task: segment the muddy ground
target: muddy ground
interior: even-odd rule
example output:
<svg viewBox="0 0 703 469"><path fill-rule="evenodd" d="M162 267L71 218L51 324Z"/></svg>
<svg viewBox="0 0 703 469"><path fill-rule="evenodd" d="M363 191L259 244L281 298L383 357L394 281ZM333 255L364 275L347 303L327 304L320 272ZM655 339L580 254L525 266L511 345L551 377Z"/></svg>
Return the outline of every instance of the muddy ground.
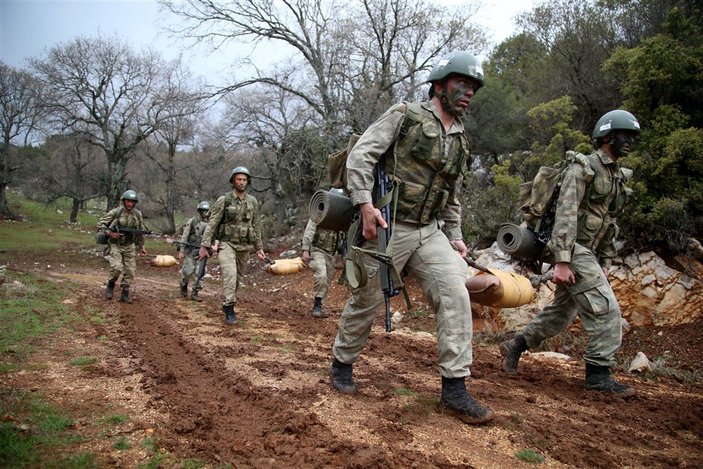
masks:
<svg viewBox="0 0 703 469"><path fill-rule="evenodd" d="M217 263L211 262L214 278L207 281L200 304L179 297L177 267L151 267L148 257L139 260L132 305L102 299L108 262L77 247L49 259L28 253L6 252L0 255L9 270L34 273L66 286L68 306L87 316L102 319L82 322L74 330L43 339L29 361L43 366L27 366L2 378L2 387L41 392L75 417L75 431L84 437L81 450L98 454L100 467L136 467L154 457L139 443L149 436L157 440L166 467L185 467L184 461L197 461L211 467L264 468L301 467L390 468L474 467L479 468L535 467L515 455L526 448L544 456L541 467L623 468L628 467L703 467L703 399L701 382L685 378L702 374L703 323L660 329L638 329L628 332L618 358L624 365L640 350L652 358L663 357L676 368L669 376L635 376L618 369L621 380L639 390L637 396L627 401L583 390L583 366L578 328L570 333L572 361L547 360L535 355L524 356L517 378L502 374L497 344L502 334L476 334L470 392L498 416L490 425L472 427L435 411L440 390L432 315L415 287L410 283L416 310L404 316L397 330L387 335L380 314L367 347L354 369L359 392L351 397L332 390L328 377L332 344L347 291L336 283L325 308L332 314L325 320L310 317L312 274L308 269L294 275L272 276L252 259L237 308L238 324L228 327L223 321ZM99 415L128 414L128 421L107 433L94 424ZM77 368L67 363L74 356L96 357L96 364ZM173 254L167 243L150 242L151 254ZM116 437L125 436L131 444L127 451L113 448ZM487 330L488 318L476 318L475 331ZM275 259L287 245L270 252ZM396 302L393 310L403 310L402 303Z"/></svg>

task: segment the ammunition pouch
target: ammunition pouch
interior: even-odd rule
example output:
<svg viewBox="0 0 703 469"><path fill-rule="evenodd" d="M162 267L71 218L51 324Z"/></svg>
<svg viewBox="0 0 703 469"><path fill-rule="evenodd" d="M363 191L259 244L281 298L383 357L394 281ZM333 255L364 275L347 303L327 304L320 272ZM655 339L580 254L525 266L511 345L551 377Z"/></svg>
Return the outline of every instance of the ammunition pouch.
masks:
<svg viewBox="0 0 703 469"><path fill-rule="evenodd" d="M95 235L97 244L106 245L108 244L108 240L109 238L107 234L102 230L98 230Z"/></svg>

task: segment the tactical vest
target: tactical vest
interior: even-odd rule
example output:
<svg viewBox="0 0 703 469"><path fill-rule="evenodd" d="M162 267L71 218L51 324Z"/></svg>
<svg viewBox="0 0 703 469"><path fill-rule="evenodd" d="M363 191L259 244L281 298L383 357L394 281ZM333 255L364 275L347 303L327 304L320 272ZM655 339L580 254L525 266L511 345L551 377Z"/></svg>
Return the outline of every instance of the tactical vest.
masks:
<svg viewBox="0 0 703 469"><path fill-rule="evenodd" d="M423 103L409 103L399 137L395 145L395 158L386 158L386 172L393 176L398 190L398 199L396 213L396 220L425 226L438 218L445 206L452 190L469 156L467 139L464 134L454 134L449 148L445 149L442 124L431 111L423 107Z"/></svg>
<svg viewBox="0 0 703 469"><path fill-rule="evenodd" d="M322 229L318 228L315 233L312 241L312 245L317 248L322 250L330 254L334 255L337 249L337 245L339 240L339 233L334 231Z"/></svg>
<svg viewBox="0 0 703 469"><path fill-rule="evenodd" d="M225 195L225 199L222 218L220 222L216 239L225 242L229 242L241 246L247 246L254 245L256 241L256 235L253 226L253 220L256 209L256 199L247 195L243 201L230 192Z"/></svg>
<svg viewBox="0 0 703 469"><path fill-rule="evenodd" d="M124 206L120 206L115 209L116 210L115 217L108 227L112 227L134 229L142 229L142 213L134 207L131 214L124 210ZM135 243L135 239L137 235L130 233L126 233L114 240L111 237L108 242L122 246L130 245Z"/></svg>
<svg viewBox="0 0 703 469"><path fill-rule="evenodd" d="M615 222L615 218L622 213L627 200L627 190L625 184L627 178L617 164L604 165L597 152L587 155L589 163L595 174L587 188L578 210L577 235L576 242L597 253L602 242L609 242L617 237L619 230ZM609 167L617 170L613 172L609 171Z"/></svg>
<svg viewBox="0 0 703 469"><path fill-rule="evenodd" d="M200 243L202 236L207 225L207 221L201 221L200 216L195 216L190 218L188 222L189 229L188 234L187 243L196 245Z"/></svg>

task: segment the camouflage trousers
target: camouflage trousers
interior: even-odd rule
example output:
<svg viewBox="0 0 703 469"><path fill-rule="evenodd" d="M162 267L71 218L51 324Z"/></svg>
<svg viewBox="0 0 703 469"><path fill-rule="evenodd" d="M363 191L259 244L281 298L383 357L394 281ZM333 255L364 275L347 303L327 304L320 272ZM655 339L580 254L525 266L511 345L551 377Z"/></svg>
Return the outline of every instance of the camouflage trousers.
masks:
<svg viewBox="0 0 703 469"><path fill-rule="evenodd" d="M622 333L621 312L613 291L595 255L583 246L576 243L571 261L571 268L576 278L575 285L557 285L553 302L542 310L521 332L530 348L537 346L544 340L558 334L579 316L588 337L588 346L584 355L584 362L600 366L614 366L614 354L621 345Z"/></svg>
<svg viewBox="0 0 703 469"><path fill-rule="evenodd" d="M335 257L324 251L313 246L310 251L311 259L309 263L309 267L313 272L313 279L315 296L323 299L327 297L330 286L335 274Z"/></svg>
<svg viewBox="0 0 703 469"><path fill-rule="evenodd" d="M249 258L250 250L237 250L228 243L221 243L218 253L219 260L222 270L224 300L222 305L227 306L236 304L236 293L242 282L244 274L244 269Z"/></svg>
<svg viewBox="0 0 703 469"><path fill-rule="evenodd" d="M120 284L122 288L129 288L134 278L136 270L136 249L134 244L121 245L110 243L110 253L108 259L110 266L109 281L115 282L122 273L122 278Z"/></svg>
<svg viewBox="0 0 703 469"><path fill-rule="evenodd" d="M186 251L182 266L180 270L181 276L180 286L185 286L192 280L196 279L201 264L204 260L198 260L197 251L192 252ZM193 286L193 291L198 291L202 288L199 282Z"/></svg>
<svg viewBox="0 0 703 469"><path fill-rule="evenodd" d="M472 318L468 291L465 285L468 274L467 265L453 248L437 222L423 227L404 223L396 223L393 227L391 246L394 264L399 273L404 268L417 279L435 314L440 374L451 379L470 375L469 367L472 363ZM352 290L352 296L343 310L333 348L333 355L341 362L350 364L356 361L367 341L374 321L384 302L378 273L379 262L368 256L363 256L368 278L367 286ZM377 249L376 241L364 243L365 249Z"/></svg>

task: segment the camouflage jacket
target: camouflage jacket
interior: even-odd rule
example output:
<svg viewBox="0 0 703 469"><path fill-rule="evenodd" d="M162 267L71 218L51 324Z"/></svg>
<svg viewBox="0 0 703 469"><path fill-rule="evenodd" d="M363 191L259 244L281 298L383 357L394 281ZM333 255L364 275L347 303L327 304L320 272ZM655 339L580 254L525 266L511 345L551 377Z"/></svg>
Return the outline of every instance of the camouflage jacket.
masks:
<svg viewBox="0 0 703 469"><path fill-rule="evenodd" d="M461 207L459 199L462 181L462 170L468 160L469 152L463 125L459 119L455 119L449 131L445 131L433 102L427 101L422 103L398 104L392 107L367 129L356 144L347 159L347 179L353 205L372 201L372 193L374 182L374 167L381 157L394 145L396 158L389 155L386 160L386 172L394 178L399 193L396 220L425 226L435 220L444 221L444 230L450 239L461 239Z"/></svg>
<svg viewBox="0 0 703 469"><path fill-rule="evenodd" d="M208 222L202 237L202 245L209 246L216 240L228 243L237 250L251 249L253 247L257 250L263 249L259 212L259 205L257 199L246 193L243 198L239 198L233 191L218 198L214 205L210 209Z"/></svg>
<svg viewBox="0 0 703 469"><path fill-rule="evenodd" d="M625 185L627 173L620 168L617 162L613 161L601 149L587 156L590 168L594 173L590 183L586 182L586 168L581 164L571 164L564 175L559 198L557 202L554 227L548 247L556 262L570 262L574 244L577 243L591 250L599 259L600 264L608 268L616 254L615 239L619 231L615 218L623 211L629 190Z"/></svg>
<svg viewBox="0 0 703 469"><path fill-rule="evenodd" d="M113 227L146 230L141 213L138 209L134 208L130 211L121 206L119 206L106 213L97 223L97 229L106 231ZM128 245L136 243L139 250L144 246L144 235L125 234L114 241L112 238L107 239L109 243L121 245Z"/></svg>
<svg viewBox="0 0 703 469"><path fill-rule="evenodd" d="M311 246L319 249L331 255L335 255L340 237L340 232L318 228L316 224L311 220L309 220L305 229L302 240L302 251L310 251Z"/></svg>
<svg viewBox="0 0 703 469"><path fill-rule="evenodd" d="M184 226L183 233L180 240L181 243L185 243L193 245L199 245L206 227L207 227L207 220L202 220L199 214L187 220ZM187 246L184 246L184 252L188 254L198 250Z"/></svg>

